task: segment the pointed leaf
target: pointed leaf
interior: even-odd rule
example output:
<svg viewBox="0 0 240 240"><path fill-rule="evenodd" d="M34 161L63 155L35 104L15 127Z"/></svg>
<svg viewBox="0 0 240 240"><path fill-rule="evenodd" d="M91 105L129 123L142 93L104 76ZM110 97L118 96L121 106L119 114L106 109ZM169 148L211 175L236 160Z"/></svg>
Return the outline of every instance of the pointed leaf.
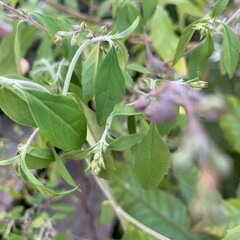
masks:
<svg viewBox="0 0 240 240"><path fill-rule="evenodd" d="M16 157L13 157L9 159L4 160L0 160L0 166L4 166L9 165L15 163L18 159L19 161L19 156L14 156Z"/></svg>
<svg viewBox="0 0 240 240"><path fill-rule="evenodd" d="M115 48L112 47L103 61L98 71L96 79L96 111L97 119L100 125L103 125L107 118L113 110L115 104L119 103L124 92L125 84L125 80L121 70L119 66L118 60Z"/></svg>
<svg viewBox="0 0 240 240"><path fill-rule="evenodd" d="M173 62L173 65L175 65L178 61L184 54L187 47L195 31L192 26L198 22L196 21L194 22L185 28L179 40L177 48L175 54Z"/></svg>
<svg viewBox="0 0 240 240"><path fill-rule="evenodd" d="M155 9L156 11L157 0L150 0L152 1L145 0L141 0L142 7L143 17L143 21L144 23L148 21L147 20L151 18L154 13Z"/></svg>
<svg viewBox="0 0 240 240"><path fill-rule="evenodd" d="M155 124L151 124L148 131L139 144L136 152L134 161L133 166L133 172L141 186L147 190L152 189L159 185L159 184L168 171L170 166L170 153L168 148L161 137Z"/></svg>
<svg viewBox="0 0 240 240"><path fill-rule="evenodd" d="M227 25L223 24L223 37L222 50L222 54L221 58L223 58L223 65L230 79L231 78L232 78L236 70L238 62L239 52L239 42L238 38L232 29Z"/></svg>
<svg viewBox="0 0 240 240"><path fill-rule="evenodd" d="M215 4L211 14L211 17L214 18L218 17L225 9L228 4L229 0L218 0Z"/></svg>
<svg viewBox="0 0 240 240"><path fill-rule="evenodd" d="M14 50L15 62L17 67L17 71L19 75L20 75L22 71L21 70L21 63L20 65L21 59L21 44L20 37L21 39L20 34L20 29L22 25L22 21L20 21L17 26L14 42Z"/></svg>
<svg viewBox="0 0 240 240"><path fill-rule="evenodd" d="M84 115L78 104L74 100L67 96L53 95L48 93L36 91L26 91L25 94L30 107L31 111L36 123L40 130L49 140L52 144L61 149L68 151L80 149L86 137L86 120Z"/></svg>

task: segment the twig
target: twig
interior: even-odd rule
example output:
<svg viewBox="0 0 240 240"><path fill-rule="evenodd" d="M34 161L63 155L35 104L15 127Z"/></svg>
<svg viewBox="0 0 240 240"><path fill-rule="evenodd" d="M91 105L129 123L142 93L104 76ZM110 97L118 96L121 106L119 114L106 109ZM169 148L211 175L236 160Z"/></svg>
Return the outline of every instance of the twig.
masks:
<svg viewBox="0 0 240 240"><path fill-rule="evenodd" d="M77 11L72 10L62 5L57 3L50 0L43 0L41 1L52 7L60 11L76 18L79 18L85 21L93 23L99 25L104 25L104 23L97 19L90 16L84 14Z"/></svg>
<svg viewBox="0 0 240 240"><path fill-rule="evenodd" d="M28 14L21 10L18 10L6 4L2 1L0 1L0 7L2 7L12 13L17 17L20 19L21 19L26 22L28 22L32 24L40 30L44 32L48 32L47 31L44 27L34 20L35 19L30 18Z"/></svg>

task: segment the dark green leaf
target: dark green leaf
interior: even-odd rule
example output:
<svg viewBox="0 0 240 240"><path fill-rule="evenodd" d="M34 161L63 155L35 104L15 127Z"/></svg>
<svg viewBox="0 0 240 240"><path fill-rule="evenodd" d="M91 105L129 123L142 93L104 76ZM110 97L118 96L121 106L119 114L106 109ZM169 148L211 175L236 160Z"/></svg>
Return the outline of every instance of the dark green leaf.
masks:
<svg viewBox="0 0 240 240"><path fill-rule="evenodd" d="M229 0L218 0L215 4L213 9L211 13L211 17L214 18L218 17L225 9L228 4Z"/></svg>
<svg viewBox="0 0 240 240"><path fill-rule="evenodd" d="M22 25L22 23L24 22L20 21L17 26L14 42L14 49L15 55L14 53L15 58L15 62L17 67L17 73L20 75L22 71L21 70L21 43L20 38L21 40L20 33L20 29Z"/></svg>
<svg viewBox="0 0 240 240"><path fill-rule="evenodd" d="M239 41L237 36L232 29L228 26L224 24L223 25L223 37L222 50L223 66L225 69L230 79L231 78L232 78L236 70L238 62L239 52Z"/></svg>
<svg viewBox="0 0 240 240"><path fill-rule="evenodd" d="M31 146L29 149L25 159L27 167L30 169L40 169L48 167L55 159L54 160L54 156L50 150L40 148Z"/></svg>
<svg viewBox="0 0 240 240"><path fill-rule="evenodd" d="M102 178L106 179L110 179L113 175L116 169L116 166L114 160L112 156L111 151L108 150L103 153L103 157L104 161L105 169L101 169L101 171L99 175Z"/></svg>
<svg viewBox="0 0 240 240"><path fill-rule="evenodd" d="M170 154L169 150L167 146L162 139L159 133L155 124L151 124L149 129L139 144L136 152L134 161L133 166L133 172L141 186L147 190L152 189L159 185L159 184L168 171L170 166Z"/></svg>
<svg viewBox="0 0 240 240"><path fill-rule="evenodd" d="M29 107L24 97L21 92L20 92L16 89L11 89L3 88L1 89L0 90L0 107L5 114L15 122L19 124L33 127L37 127L31 113L29 109Z"/></svg>
<svg viewBox="0 0 240 240"><path fill-rule="evenodd" d="M123 38L124 37L128 36L131 32L135 30L136 26L137 27L136 31L142 31L142 26L141 22L139 25L139 13L137 9L130 3L126 3L122 7L118 9L117 15L115 23L116 29L121 33L114 35L115 39Z"/></svg>
<svg viewBox="0 0 240 240"><path fill-rule="evenodd" d="M158 189L150 191L144 191L136 182L130 173L125 169L119 169L116 173L116 177L112 180L111 185L115 196L117 200L121 205L125 211L142 223L148 227L165 236L173 240L188 240L192 239L189 234L190 226L190 218L186 206L178 199L172 195L166 192L162 191Z"/></svg>
<svg viewBox="0 0 240 240"><path fill-rule="evenodd" d="M202 78L208 66L208 59L212 54L214 50L214 44L212 36L209 34L203 42L194 50L190 56L189 61L189 72L190 78L192 77L196 77L196 76L199 72L199 77Z"/></svg>
<svg viewBox="0 0 240 240"><path fill-rule="evenodd" d="M156 11L157 0L150 0L152 1L146 0L141 0L142 7L143 17L143 21L144 23L147 22L148 19L151 18L154 13L155 9Z"/></svg>
<svg viewBox="0 0 240 240"><path fill-rule="evenodd" d="M84 149L80 150L76 150L65 153L60 156L67 159L79 160L86 159L88 157L89 149Z"/></svg>
<svg viewBox="0 0 240 240"><path fill-rule="evenodd" d="M115 48L112 47L103 61L98 71L96 79L96 111L97 119L100 125L103 125L115 106L115 104L119 103L124 92L125 84L125 80L121 70L119 66L118 60Z"/></svg>
<svg viewBox="0 0 240 240"><path fill-rule="evenodd" d="M136 29L140 21L140 19L138 15L135 20L133 22L128 28L123 31L112 36L111 39L119 39L127 37Z"/></svg>
<svg viewBox="0 0 240 240"><path fill-rule="evenodd" d="M52 144L61 149L68 151L80 149L86 137L86 120L84 115L78 104L74 100L67 96L53 95L48 93L36 91L26 91L25 94L27 98L28 103L36 123L39 128Z"/></svg>
<svg viewBox="0 0 240 240"><path fill-rule="evenodd" d="M197 23L197 22L198 21L194 22L185 28L179 40L177 48L175 54L173 62L173 65L175 65L178 61L184 54L187 47L193 35L195 30L193 29L193 25Z"/></svg>

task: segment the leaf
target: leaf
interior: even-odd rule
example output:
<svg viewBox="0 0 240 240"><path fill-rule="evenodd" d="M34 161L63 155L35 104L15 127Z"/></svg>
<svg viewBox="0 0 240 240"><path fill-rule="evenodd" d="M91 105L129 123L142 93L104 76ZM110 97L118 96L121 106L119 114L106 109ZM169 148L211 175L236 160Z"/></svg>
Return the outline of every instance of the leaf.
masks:
<svg viewBox="0 0 240 240"><path fill-rule="evenodd" d="M129 149L133 146L138 143L139 140L143 138L144 134L131 134L129 135L120 137L110 143L108 147L115 151L123 151L127 149Z"/></svg>
<svg viewBox="0 0 240 240"><path fill-rule="evenodd" d="M218 0L215 4L213 9L211 13L211 18L217 18L225 9L228 4L229 0Z"/></svg>
<svg viewBox="0 0 240 240"><path fill-rule="evenodd" d="M57 168L60 174L65 181L70 185L75 187L77 186L72 177L66 168L61 158L56 154L55 150L54 149L54 154L57 166Z"/></svg>
<svg viewBox="0 0 240 240"><path fill-rule="evenodd" d="M60 156L63 158L77 160L87 159L86 158L88 157L89 149L83 149L79 150L76 150L65 153Z"/></svg>
<svg viewBox="0 0 240 240"><path fill-rule="evenodd" d="M55 40L54 38L55 34L59 31L68 31L71 27L68 21L62 18L56 18L39 13L35 12L31 14L31 16L43 25L47 31L53 42ZM69 60L69 62L71 61L77 49L77 47L68 47L71 46L70 42L71 40L67 38L63 42L62 46L60 47L59 48L65 58ZM75 66L74 71L79 80L80 78L81 80L81 74L82 68L81 61L78 61Z"/></svg>
<svg viewBox="0 0 240 240"><path fill-rule="evenodd" d="M167 173L169 169L170 165L170 153L168 148L162 139L158 132L157 128L155 124L151 124L146 134L141 141L138 146L133 164L133 172L135 176L140 184L144 189L149 190L157 187L163 178Z"/></svg>
<svg viewBox="0 0 240 240"><path fill-rule="evenodd" d="M100 173L99 176L100 177L105 179L109 179L113 177L114 173L116 170L116 166L114 160L112 156L111 151L107 150L103 153L104 165L105 165L105 169L102 168Z"/></svg>
<svg viewBox="0 0 240 240"><path fill-rule="evenodd" d="M115 104L119 103L124 92L125 86L125 82L124 77L120 68L119 65L115 48L112 46L107 55L103 61L97 73L96 82L96 88L95 92L96 100L96 113L97 119L100 125L103 125L107 118L113 110Z"/></svg>
<svg viewBox="0 0 240 240"><path fill-rule="evenodd" d="M123 104L119 103L121 104L116 104L113 110L111 115L114 116L119 115L126 116L141 115L143 114L141 113L136 111L134 107L130 105Z"/></svg>
<svg viewBox="0 0 240 240"><path fill-rule="evenodd" d="M140 19L138 15L135 20L133 22L130 27L129 27L125 30L119 33L115 34L111 36L111 39L119 39L127 37L136 29L140 21Z"/></svg>
<svg viewBox="0 0 240 240"><path fill-rule="evenodd" d="M239 42L238 37L237 37L235 32L228 26L224 24L223 25L223 37L222 50L222 54L221 58L223 58L223 65L230 79L231 78L232 78L236 70L238 64L239 50Z"/></svg>
<svg viewBox="0 0 240 240"><path fill-rule="evenodd" d="M108 200L107 202L106 200L102 202L101 207L99 219L99 222L102 224L110 224L112 221L114 217L115 212L114 211L112 204Z"/></svg>
<svg viewBox="0 0 240 240"><path fill-rule="evenodd" d="M214 42L212 37L209 33L206 38L192 53L189 58L189 77L196 77L197 73L199 77L202 78L208 66L208 59L212 54L214 50Z"/></svg>
<svg viewBox="0 0 240 240"><path fill-rule="evenodd" d="M168 60L173 58L179 41L177 36L176 36L174 27L168 14L164 8L158 5L154 14L151 21L151 33L150 37L153 43L153 46L156 51L162 59L168 61ZM178 63L174 67L176 71L182 74L186 74L187 71L186 66L184 59L180 59Z"/></svg>
<svg viewBox="0 0 240 240"><path fill-rule="evenodd" d="M189 234L190 228L190 219L187 208L180 200L166 192L157 190L148 191L144 191L136 182L132 176L127 169L118 169L113 180L111 180L111 185L114 195L118 202L125 211L133 217L148 227L161 234L173 240L188 240L192 239Z"/></svg>
<svg viewBox="0 0 240 240"><path fill-rule="evenodd" d="M12 164L19 160L19 156L15 156L9 159L4 160L0 160L0 166L4 166Z"/></svg>
<svg viewBox="0 0 240 240"><path fill-rule="evenodd" d="M80 107L74 100L67 96L55 95L43 92L35 91L26 91L25 94L31 111L36 123L40 130L49 140L52 144L61 149L68 151L80 149L86 137L86 120L84 115Z"/></svg>
<svg viewBox="0 0 240 240"><path fill-rule="evenodd" d="M238 98L231 96L233 97L228 97L227 100L228 112L225 112L220 119L220 126L226 139L231 145L232 148L239 153L240 153L240 134L239 136L240 128L240 114L239 112L240 102Z"/></svg>
<svg viewBox="0 0 240 240"><path fill-rule="evenodd" d="M203 231L209 234L217 237L220 238L224 237L228 229L235 227L239 225L240 225L240 203L239 199L230 199L223 201L223 205L219 205L219 209L222 208L223 210L223 215L219 217L217 222L213 222L211 223L208 221L204 222L200 222L197 226L194 226L194 230L197 231ZM238 234L238 238L239 240L239 236Z"/></svg>
<svg viewBox="0 0 240 240"><path fill-rule="evenodd" d="M82 98L85 103L86 103L90 100L91 100L94 95L95 89L95 81L98 68L101 57L100 55L101 55L100 45L98 43L92 50L89 55L87 59L83 62L82 77Z"/></svg>
<svg viewBox="0 0 240 240"><path fill-rule="evenodd" d="M128 70L132 70L138 72L146 74L152 74L152 72L145 67L137 63L132 63L134 64L129 64L127 67Z"/></svg>
<svg viewBox="0 0 240 240"><path fill-rule="evenodd" d="M187 47L195 31L193 28L193 25L197 23L199 21L196 21L194 22L185 28L179 40L177 48L175 54L173 62L173 65L175 65L178 61L184 54Z"/></svg>
<svg viewBox="0 0 240 240"><path fill-rule="evenodd" d="M31 113L28 105L22 93L15 89L2 88L1 90L0 88L0 107L5 114L11 119L15 122L19 124L32 127L36 127L36 125Z"/></svg>
<svg viewBox="0 0 240 240"><path fill-rule="evenodd" d="M143 22L146 23L148 19L150 19L154 13L154 12L156 9L157 4L157 0L150 0L152 1L145 0L141 0L142 10L143 18Z"/></svg>
<svg viewBox="0 0 240 240"><path fill-rule="evenodd" d="M0 44L0 71L0 75L12 73L17 73L17 68L15 60L14 48L15 36L17 29L17 25L15 25L12 30L10 34L4 38ZM21 56L24 56L36 37L37 32L39 31L33 26L26 26L22 25L20 29L18 29L18 31L21 36L19 40L19 44L21 48Z"/></svg>
<svg viewBox="0 0 240 240"><path fill-rule="evenodd" d="M25 159L27 167L30 169L42 169L48 167L51 163L55 161L54 156L50 150L31 146L28 151Z"/></svg>
<svg viewBox="0 0 240 240"><path fill-rule="evenodd" d="M240 225L237 226L227 230L227 233L224 238L221 239L224 240L239 240L240 232Z"/></svg>

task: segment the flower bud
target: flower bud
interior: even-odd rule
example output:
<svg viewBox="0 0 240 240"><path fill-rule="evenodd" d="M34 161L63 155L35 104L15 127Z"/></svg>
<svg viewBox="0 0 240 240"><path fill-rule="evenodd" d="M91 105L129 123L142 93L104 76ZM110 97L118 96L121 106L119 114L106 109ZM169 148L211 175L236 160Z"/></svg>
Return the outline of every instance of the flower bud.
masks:
<svg viewBox="0 0 240 240"><path fill-rule="evenodd" d="M140 97L136 102L135 101L134 108L138 111L140 111L145 109L148 105L147 97L145 96Z"/></svg>

